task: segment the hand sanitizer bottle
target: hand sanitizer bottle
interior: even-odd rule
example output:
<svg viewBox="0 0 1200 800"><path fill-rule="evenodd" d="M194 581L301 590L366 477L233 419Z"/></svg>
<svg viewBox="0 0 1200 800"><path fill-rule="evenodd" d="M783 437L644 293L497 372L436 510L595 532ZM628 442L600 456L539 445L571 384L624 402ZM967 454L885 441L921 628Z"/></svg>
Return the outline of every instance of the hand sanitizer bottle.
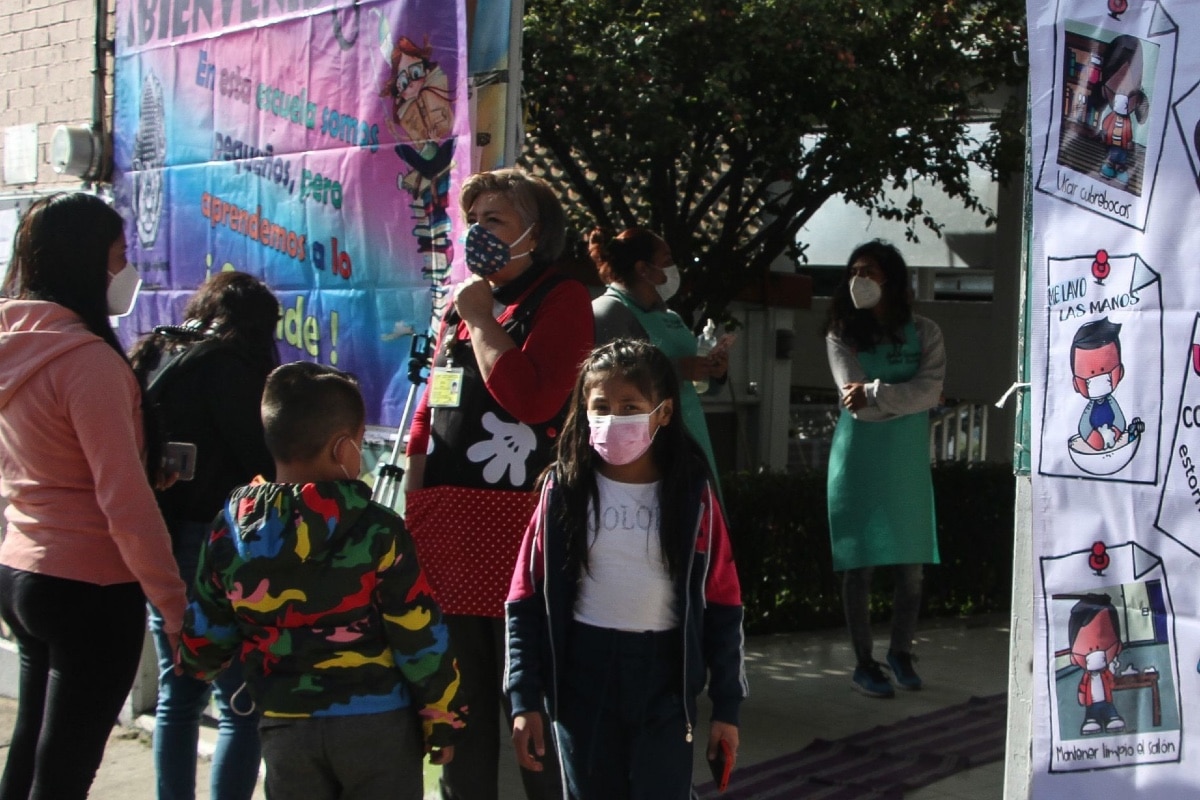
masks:
<svg viewBox="0 0 1200 800"><path fill-rule="evenodd" d="M696 355L699 357L704 357L708 355L716 345L717 341L716 336L716 323L710 318L708 318L702 332L697 338L697 350ZM708 378L693 381L694 386L698 394L703 394L707 392L710 384Z"/></svg>

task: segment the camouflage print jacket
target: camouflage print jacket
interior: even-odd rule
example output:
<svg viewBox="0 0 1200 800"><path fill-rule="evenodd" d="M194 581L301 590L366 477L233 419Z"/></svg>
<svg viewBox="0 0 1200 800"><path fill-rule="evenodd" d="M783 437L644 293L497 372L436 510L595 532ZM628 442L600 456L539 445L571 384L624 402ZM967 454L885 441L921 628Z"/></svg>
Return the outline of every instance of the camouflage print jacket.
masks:
<svg viewBox="0 0 1200 800"><path fill-rule="evenodd" d="M374 714L415 705L422 718L427 743L436 748L454 743L454 731L464 725L466 708L442 615L417 560L413 543L400 517L370 500L370 488L358 481L282 484L258 482L234 490L215 521L201 556L192 601L186 613L180 660L187 673L209 680L239 653L245 665L248 688L263 716L279 718Z"/></svg>

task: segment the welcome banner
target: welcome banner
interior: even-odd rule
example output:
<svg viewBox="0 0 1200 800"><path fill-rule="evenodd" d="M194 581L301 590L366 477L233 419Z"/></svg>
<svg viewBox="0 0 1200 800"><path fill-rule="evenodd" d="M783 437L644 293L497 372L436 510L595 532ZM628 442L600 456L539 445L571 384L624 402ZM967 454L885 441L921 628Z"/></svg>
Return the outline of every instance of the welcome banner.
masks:
<svg viewBox="0 0 1200 800"><path fill-rule="evenodd" d="M117 3L114 133L115 200L127 222L128 256L146 282L133 315L120 325L127 341L161 323L181 323L184 301L209 274L234 268L262 278L278 295L284 312L277 331L284 360L318 360L357 375L367 403L369 424L396 425L410 388L407 372L412 336L426 333L446 302L450 284L466 275L456 246L462 226L456 203L460 183L471 170L472 149L468 91L466 0L127 0Z"/></svg>
<svg viewBox="0 0 1200 800"><path fill-rule="evenodd" d="M1200 324L1200 99L1200 4L1192 2L1129 2L1122 0L1028 2L1033 172L1032 288L1031 315L1035 673L1032 797L1196 797L1200 791L1200 671L1200 434Z"/></svg>

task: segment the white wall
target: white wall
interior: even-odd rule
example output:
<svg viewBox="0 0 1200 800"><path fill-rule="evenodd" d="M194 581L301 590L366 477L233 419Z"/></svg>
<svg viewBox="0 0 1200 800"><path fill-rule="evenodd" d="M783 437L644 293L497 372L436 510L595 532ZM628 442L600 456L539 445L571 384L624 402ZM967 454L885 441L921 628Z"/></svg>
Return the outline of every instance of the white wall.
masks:
<svg viewBox="0 0 1200 800"><path fill-rule="evenodd" d="M36 191L77 189L81 185L78 178L56 174L49 163L48 152L53 131L59 124L89 125L93 111L93 70L95 55L95 0L0 0L0 93L6 102L0 103L0 133L9 126L33 124L37 126L37 183L0 183L0 194ZM112 58L107 59L108 72L105 103L107 113L112 114L111 78ZM109 36L113 35L111 16L115 0L109 0ZM5 146L4 137L0 135L0 160Z"/></svg>

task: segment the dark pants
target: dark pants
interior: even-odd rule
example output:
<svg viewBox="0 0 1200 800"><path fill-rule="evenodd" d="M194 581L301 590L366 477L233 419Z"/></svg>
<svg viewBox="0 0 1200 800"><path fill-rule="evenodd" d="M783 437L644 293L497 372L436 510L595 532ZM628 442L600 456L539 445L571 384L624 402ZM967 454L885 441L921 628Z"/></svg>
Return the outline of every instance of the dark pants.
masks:
<svg viewBox="0 0 1200 800"><path fill-rule="evenodd" d="M10 747L0 787L0 800L84 800L102 760L105 745L133 683L140 660L145 632L145 598L138 583L103 586L12 569L0 565L0 615L13 631L20 653L19 704Z"/></svg>
<svg viewBox="0 0 1200 800"><path fill-rule="evenodd" d="M269 800L422 800L423 741L417 716L410 708L376 714L308 718L288 720L264 718L260 730L262 755L266 764L265 792Z"/></svg>
<svg viewBox="0 0 1200 800"><path fill-rule="evenodd" d="M446 615L445 620L469 705L468 723L455 745L453 761L443 768L440 789L442 800L498 800L498 773L501 754L501 723L505 720L507 731L511 733L511 708L503 691L504 643L504 619L459 615ZM542 773L520 770L527 800L556 800L563 795L557 757L548 735ZM515 760L516 755L506 734L503 738L504 757Z"/></svg>
<svg viewBox="0 0 1200 800"><path fill-rule="evenodd" d="M889 647L893 651L907 653L911 652L920 611L923 564L904 564L891 567L895 572L895 583L893 599L893 615ZM845 570L843 578L843 603L852 645L859 665L873 660L873 640L870 618L870 590L874 567Z"/></svg>
<svg viewBox="0 0 1200 800"><path fill-rule="evenodd" d="M691 789L693 747L687 739L688 730L682 694L683 670L681 633L677 630L659 633L628 633L573 623L568 639L565 671L560 677L559 702L555 726L567 781L573 800L689 800Z"/></svg>

